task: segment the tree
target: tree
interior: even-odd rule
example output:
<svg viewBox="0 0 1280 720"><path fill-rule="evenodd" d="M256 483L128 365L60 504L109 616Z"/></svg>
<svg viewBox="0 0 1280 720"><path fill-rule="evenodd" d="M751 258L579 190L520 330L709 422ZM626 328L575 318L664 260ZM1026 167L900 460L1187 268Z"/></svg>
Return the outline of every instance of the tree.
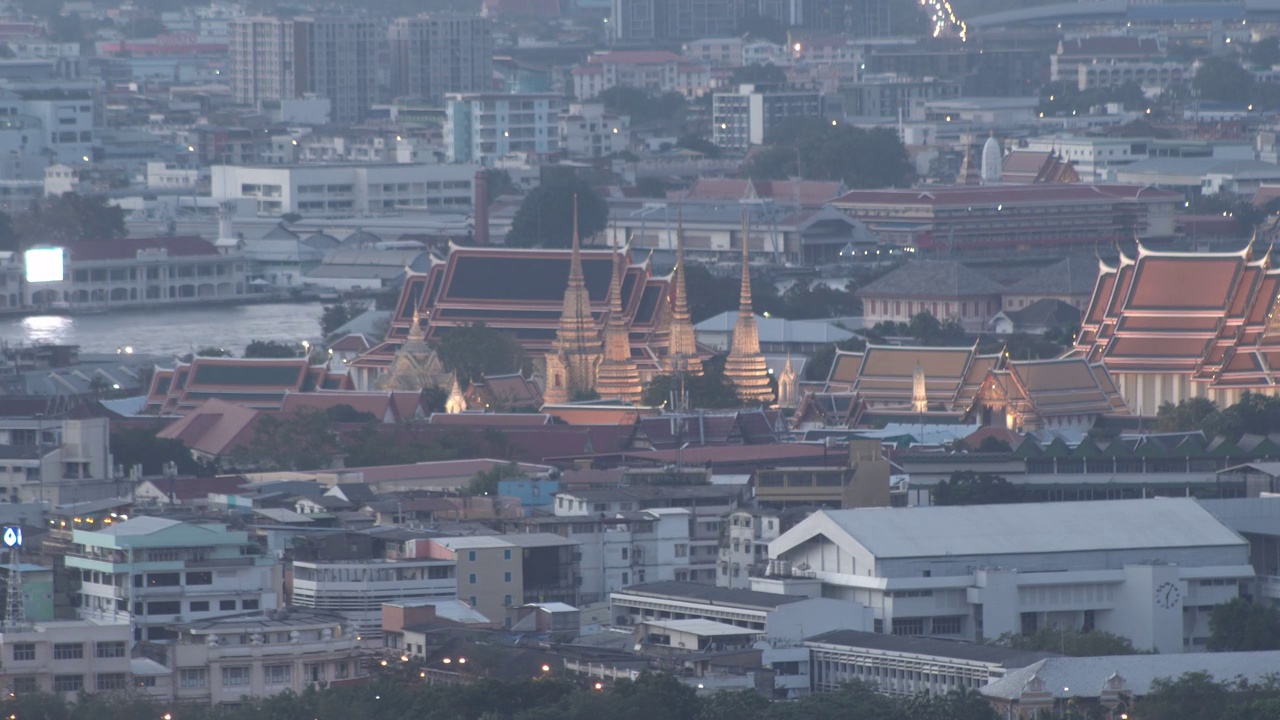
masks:
<svg viewBox="0 0 1280 720"><path fill-rule="evenodd" d="M22 250L21 245L15 230L12 216L4 212L0 212L0 251L7 251L16 252Z"/></svg>
<svg viewBox="0 0 1280 720"><path fill-rule="evenodd" d="M1248 58L1251 63L1259 67L1269 68L1280 63L1280 37L1274 36L1269 36L1253 44L1248 51Z"/></svg>
<svg viewBox="0 0 1280 720"><path fill-rule="evenodd" d="M1169 402L1162 403L1157 410L1157 430L1161 432L1183 432L1201 429L1205 420L1219 411L1218 406L1211 400L1197 397L1182 400L1175 405Z"/></svg>
<svg viewBox="0 0 1280 720"><path fill-rule="evenodd" d="M90 197L71 192L35 201L26 210L14 218L14 231L24 245L40 243L73 243L83 241L123 237L126 233L123 208L108 204L105 198L100 196Z"/></svg>
<svg viewBox="0 0 1280 720"><path fill-rule="evenodd" d="M767 40L777 45L784 45L787 41L787 29L785 25L775 18L756 14L750 14L742 18L738 26L739 32L750 36Z"/></svg>
<svg viewBox="0 0 1280 720"><path fill-rule="evenodd" d="M1186 673L1176 680L1168 678L1159 678L1153 681L1150 692L1140 700L1137 706L1140 710L1139 716L1145 720L1219 720L1227 716L1222 712L1228 703L1229 691L1225 684L1214 680L1212 676L1204 672Z"/></svg>
<svg viewBox="0 0 1280 720"><path fill-rule="evenodd" d="M990 644L1028 651L1053 652L1075 657L1093 657L1140 654L1134 647L1129 639L1115 634L1099 631L1083 632L1074 628L1043 627L1031 634L1005 633Z"/></svg>
<svg viewBox="0 0 1280 720"><path fill-rule="evenodd" d="M583 238L589 238L605 228L608 220L608 205L589 185L570 170L557 169L545 171L542 183L525 197L513 220L512 227L506 238L506 244L515 247L542 247L561 248L570 246L572 239L575 195L577 199L579 235Z"/></svg>
<svg viewBox="0 0 1280 720"><path fill-rule="evenodd" d="M465 494L476 496L498 496L499 481L526 476L524 472L516 463L497 465L487 470L482 470L475 473L464 490Z"/></svg>
<svg viewBox="0 0 1280 720"><path fill-rule="evenodd" d="M932 502L937 505L981 505L1026 502L1028 495L1025 486L1011 484L1003 477L990 473L964 470L952 472L948 480L941 481L932 489Z"/></svg>
<svg viewBox="0 0 1280 720"><path fill-rule="evenodd" d="M854 337L832 344L822 346L811 356L805 365L803 373L806 380L817 382L824 381L828 378L838 350L849 352L860 352L866 350L866 342L859 338Z"/></svg>
<svg viewBox="0 0 1280 720"><path fill-rule="evenodd" d="M179 474L188 475L204 474L205 470L204 466L194 460L189 450L180 440L159 438L152 429L138 427L121 427L110 432L110 448L114 463L123 467L127 471L137 465L141 465L143 475L159 475L163 473L165 464L175 463Z"/></svg>
<svg viewBox="0 0 1280 720"><path fill-rule="evenodd" d="M281 215L280 217L282 222L287 225L297 223L301 221L303 216L299 213L293 212L289 212Z"/></svg>
<svg viewBox="0 0 1280 720"><path fill-rule="evenodd" d="M1203 99L1220 102L1245 103L1250 101L1254 88L1254 77L1236 61L1225 57L1212 56L1201 60L1192 83L1194 89L1199 92Z"/></svg>
<svg viewBox="0 0 1280 720"><path fill-rule="evenodd" d="M832 124L829 120L811 118L791 118L781 123L766 139L767 147L754 156L746 168L752 178L769 179L783 179L797 177L814 180L837 180L852 188L875 188L906 185L914 172L901 139L894 130L887 128L864 129L850 124Z"/></svg>
<svg viewBox="0 0 1280 720"><path fill-rule="evenodd" d="M691 150L702 154L710 159L716 159L720 157L722 153L721 148L706 138L698 135L691 134L687 134L680 137L676 143L676 147Z"/></svg>
<svg viewBox="0 0 1280 720"><path fill-rule="evenodd" d="M1211 651L1243 651L1280 650L1280 611L1273 606L1251 602L1239 597L1214 606L1210 616L1210 636L1207 647Z"/></svg>
<svg viewBox="0 0 1280 720"><path fill-rule="evenodd" d="M497 198L508 195L519 195L519 189L513 181L508 171L503 169L488 168L483 171L488 195L488 201L491 205Z"/></svg>
<svg viewBox="0 0 1280 720"><path fill-rule="evenodd" d="M733 385L724 375L724 356L716 356L703 363L703 375L684 375L683 389L688 398L689 407L701 409L720 409L741 407L741 402L737 396ZM672 375L656 375L644 387L641 400L643 405L657 407L670 402L673 393L680 393L681 385Z"/></svg>
<svg viewBox="0 0 1280 720"><path fill-rule="evenodd" d="M1012 452L1013 449L1008 442L1001 440L994 436L986 436L979 444L977 448L977 452L989 452L993 453L1000 452Z"/></svg>
<svg viewBox="0 0 1280 720"><path fill-rule="evenodd" d="M248 358L297 358L303 356L303 352L294 344L279 341L254 339L246 346L243 357Z"/></svg>
<svg viewBox="0 0 1280 720"><path fill-rule="evenodd" d="M193 353L188 353L179 357L180 362L189 363L196 357L234 357L234 353L224 348L212 347L205 347L197 350Z"/></svg>
<svg viewBox="0 0 1280 720"><path fill-rule="evenodd" d="M345 302L324 306L319 322L322 333L325 337L330 336L340 328L369 309L367 302L351 299Z"/></svg>
<svg viewBox="0 0 1280 720"><path fill-rule="evenodd" d="M630 118L632 127L654 124L677 126L682 125L687 107L687 102L684 96L677 92L670 92L654 95L642 89L623 86L615 86L600 93L595 100L604 104L607 111Z"/></svg>
<svg viewBox="0 0 1280 720"><path fill-rule="evenodd" d="M750 690L739 690L737 691L721 691L703 699L697 720L766 720L771 703L757 692Z"/></svg>
<svg viewBox="0 0 1280 720"><path fill-rule="evenodd" d="M323 411L304 407L290 417L262 414L254 420L249 440L235 452L234 458L237 463L255 467L285 470L312 470L330 466L340 449L332 418Z"/></svg>
<svg viewBox="0 0 1280 720"><path fill-rule="evenodd" d="M739 279L714 275L703 265L691 262L686 268L685 274L688 304L693 323L697 323L738 307L740 291Z"/></svg>
<svg viewBox="0 0 1280 720"><path fill-rule="evenodd" d="M653 198L665 198L668 187L668 183L659 177L647 176L637 178L634 188L637 194L642 197Z"/></svg>
<svg viewBox="0 0 1280 720"><path fill-rule="evenodd" d="M487 376L508 374L527 371L528 362L522 346L514 334L490 328L481 322L469 326L452 328L443 333L436 347L436 351L445 369L456 374L464 385Z"/></svg>

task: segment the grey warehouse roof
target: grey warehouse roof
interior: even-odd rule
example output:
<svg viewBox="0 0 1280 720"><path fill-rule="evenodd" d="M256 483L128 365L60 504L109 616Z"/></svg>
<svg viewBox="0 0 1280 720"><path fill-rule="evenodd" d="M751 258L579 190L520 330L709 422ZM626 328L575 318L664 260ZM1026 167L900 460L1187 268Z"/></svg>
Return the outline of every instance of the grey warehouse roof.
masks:
<svg viewBox="0 0 1280 720"><path fill-rule="evenodd" d="M984 696L1005 699L1016 699L1033 677L1038 677L1054 698L1085 697L1098 697L1112 675L1117 674L1123 679L1125 689L1140 697L1149 693L1154 680L1163 678L1176 679L1189 672L1206 672L1219 682L1243 678L1252 683L1260 682L1280 669L1280 651L1260 652L1195 653L1098 657L1070 657L1050 658L1011 672L1004 677L979 689Z"/></svg>

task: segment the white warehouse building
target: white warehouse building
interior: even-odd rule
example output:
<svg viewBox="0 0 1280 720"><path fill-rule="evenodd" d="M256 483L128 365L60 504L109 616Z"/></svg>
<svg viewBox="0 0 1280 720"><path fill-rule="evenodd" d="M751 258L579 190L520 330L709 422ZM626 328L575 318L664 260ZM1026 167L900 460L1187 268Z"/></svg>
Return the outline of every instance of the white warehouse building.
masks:
<svg viewBox="0 0 1280 720"><path fill-rule="evenodd" d="M770 581L790 592L858 601L873 609L875 632L974 640L1053 627L1106 631L1129 638L1137 648L1169 653L1202 648L1209 634L1208 620L1212 606L1238 596L1240 583L1253 579L1248 543L1188 497L1141 500L902 508L875 508L816 512L770 543L770 557L791 571L789 579Z"/></svg>
<svg viewBox="0 0 1280 720"><path fill-rule="evenodd" d="M363 217L427 211L469 213L473 202L473 182L478 166L404 163L360 164L335 163L244 166L218 165L213 167L211 185L214 201L249 200L255 202L259 216L277 217L294 212L306 218Z"/></svg>

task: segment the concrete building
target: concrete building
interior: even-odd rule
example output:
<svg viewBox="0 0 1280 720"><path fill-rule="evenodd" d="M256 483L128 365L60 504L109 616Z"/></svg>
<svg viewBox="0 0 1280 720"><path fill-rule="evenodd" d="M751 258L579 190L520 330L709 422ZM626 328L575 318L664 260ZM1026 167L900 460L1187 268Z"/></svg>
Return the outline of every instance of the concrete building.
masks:
<svg viewBox="0 0 1280 720"><path fill-rule="evenodd" d="M672 52L660 50L614 51L597 53L588 57L586 62L572 69L574 96L580 100L589 100L614 87L627 87L642 90L654 95L670 92L679 93L690 99L702 96L711 86L711 73L708 65L685 58Z"/></svg>
<svg viewBox="0 0 1280 720"><path fill-rule="evenodd" d="M154 237L142 238L97 239L65 245L61 277L25 283L24 305L39 309L67 307L82 309L100 309L147 306L186 302L226 301L244 297L247 293L245 259L236 252L225 252L207 240L197 237Z"/></svg>
<svg viewBox="0 0 1280 720"><path fill-rule="evenodd" d="M100 114L100 99L94 82L49 82L45 83L0 83L0 116L4 121L0 130L0 156L6 159L0 163L0 179L43 179L45 167L55 162L81 167L97 157L97 119Z"/></svg>
<svg viewBox="0 0 1280 720"><path fill-rule="evenodd" d="M527 532L551 532L578 541L578 565L580 579L579 602L588 604L606 600L610 593L632 584L668 580L688 580L693 526L693 516L686 508L658 508L647 510L601 515L532 517L509 523L508 527Z"/></svg>
<svg viewBox="0 0 1280 720"><path fill-rule="evenodd" d="M766 635L778 645L798 645L804 637L838 629L869 630L873 622L870 610L859 603L802 594L787 594L715 587L693 583L673 582L658 582L631 586L610 594L611 618L619 625L635 626L652 621L709 621Z"/></svg>
<svg viewBox="0 0 1280 720"><path fill-rule="evenodd" d="M170 649L174 701L207 704L240 703L247 699L267 697L285 692L299 694L310 688L336 687L363 682L369 672L357 629L338 615L313 611L282 610L243 614L184 625Z"/></svg>
<svg viewBox="0 0 1280 720"><path fill-rule="evenodd" d="M839 94L843 100L845 115L850 117L871 118L889 118L908 117L912 107L920 103L960 98L962 86L959 81L941 78L905 76L891 73L864 76L856 82L846 84L841 87Z"/></svg>
<svg viewBox="0 0 1280 720"><path fill-rule="evenodd" d="M511 608L534 602L563 602L570 605L578 604L577 541L546 533L529 533L486 536L444 537L416 542L415 556L447 560L457 563L457 597L490 619L511 623Z"/></svg>
<svg viewBox="0 0 1280 720"><path fill-rule="evenodd" d="M608 34L613 42L635 46L664 41L738 36L740 21L747 13L749 3L744 0L620 0L612 0Z"/></svg>
<svg viewBox="0 0 1280 720"><path fill-rule="evenodd" d="M745 151L749 146L763 144L774 128L787 119L795 117L822 117L822 98L819 92L811 90L773 89L760 85L743 84L734 92L713 94L712 137L714 143L722 148Z"/></svg>
<svg viewBox="0 0 1280 720"><path fill-rule="evenodd" d="M391 57L391 85L393 94L440 102L446 93L484 92L493 89L493 54L492 21L478 16L439 14L397 19L390 25L389 34Z"/></svg>
<svg viewBox="0 0 1280 720"><path fill-rule="evenodd" d="M1209 608L1238 596L1239 584L1254 578L1248 543L1188 497L1149 500L818 511L770 544L770 557L790 565L792 589L861 602L875 613L874 632L974 640L1053 627L1106 631L1129 638L1135 647L1169 653L1201 648L1207 640Z"/></svg>
<svg viewBox="0 0 1280 720"><path fill-rule="evenodd" d="M572 103L559 117L560 147L571 158L596 158L621 152L629 148L631 136L629 117L607 113L602 103Z"/></svg>
<svg viewBox="0 0 1280 720"><path fill-rule="evenodd" d="M551 93L505 94L491 93L451 93L446 96L446 120L444 128L444 142L449 163L479 163L490 167L497 158L513 153L525 153L540 156L552 155L560 150L559 117L563 100L561 96Z"/></svg>
<svg viewBox="0 0 1280 720"><path fill-rule="evenodd" d="M109 424L106 418L87 419L31 418L4 418L0 425L0 493L11 502L66 502L73 494L83 501L90 492L97 494L100 488L115 493L109 442Z"/></svg>
<svg viewBox="0 0 1280 720"><path fill-rule="evenodd" d="M230 22L230 46L233 94L236 102L257 107L264 101L280 101L311 95L327 98L331 104L331 121L347 125L363 119L376 98L378 37L383 32L374 21L352 17L315 17L303 18L243 17Z"/></svg>
<svg viewBox="0 0 1280 720"><path fill-rule="evenodd" d="M65 700L74 699L79 692L124 691L133 687L131 672L131 655L132 639L128 622L75 620L43 622L4 629L0 634L0 647L3 653L0 681L8 692L21 695L40 693L54 694Z"/></svg>
<svg viewBox="0 0 1280 720"><path fill-rule="evenodd" d="M233 531L220 524L200 524L142 516L95 530L75 530L72 537L77 549L66 556L66 567L81 573L79 614L85 618L132 622L136 640L160 640L173 638L173 624L217 617L238 612L273 610L279 605L273 560L257 553L244 531Z"/></svg>
<svg viewBox="0 0 1280 720"><path fill-rule="evenodd" d="M380 164L269 165L253 166L218 165L213 167L212 191L215 201L250 200L256 203L259 216L278 217L291 212L307 217L360 217L393 214L412 211L469 211L473 201L473 182L476 170L475 165L449 165L384 163Z"/></svg>
<svg viewBox="0 0 1280 720"><path fill-rule="evenodd" d="M352 623L363 634L375 637L380 627L382 603L406 600L437 599L453 599L457 596L458 583L456 563L447 560L427 559L354 559L345 561L309 561L293 560L292 565L290 605L338 614Z"/></svg>

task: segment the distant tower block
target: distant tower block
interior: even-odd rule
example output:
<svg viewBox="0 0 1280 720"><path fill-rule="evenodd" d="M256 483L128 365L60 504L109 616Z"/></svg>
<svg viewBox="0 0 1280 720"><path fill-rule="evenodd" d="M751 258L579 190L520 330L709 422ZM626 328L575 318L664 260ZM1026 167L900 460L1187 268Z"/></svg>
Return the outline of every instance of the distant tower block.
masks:
<svg viewBox="0 0 1280 720"><path fill-rule="evenodd" d="M912 392L912 406L913 412L920 413L924 413L928 411L928 404L925 373L918 361L913 371Z"/></svg>

